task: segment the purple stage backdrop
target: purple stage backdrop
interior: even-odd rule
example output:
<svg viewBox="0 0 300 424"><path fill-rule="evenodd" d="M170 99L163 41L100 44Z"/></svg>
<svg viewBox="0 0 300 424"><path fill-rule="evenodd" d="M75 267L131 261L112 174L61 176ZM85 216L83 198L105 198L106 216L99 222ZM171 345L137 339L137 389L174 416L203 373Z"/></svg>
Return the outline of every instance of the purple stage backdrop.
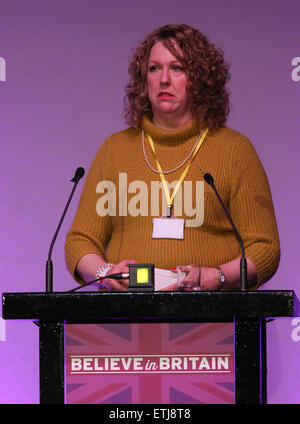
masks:
<svg viewBox="0 0 300 424"><path fill-rule="evenodd" d="M256 148L270 181L278 224L282 251L280 266L275 276L265 285L264 289L292 289L300 296L298 263L300 232L299 224L300 190L299 178L300 44L299 22L300 0L184 0L168 0L148 2L133 0L114 2L106 0L0 0L0 73L1 207L0 211L1 227L1 292L43 291L45 287L45 264L51 239L72 186L70 181L77 166L88 168L101 142L111 133L125 128L122 112L124 87L127 80L127 66L134 47L155 27L168 23L185 23L197 27L224 50L226 59L231 65L231 110L228 125L248 136ZM0 403L39 403L38 327L27 321L4 321L0 318ZM300 318L288 319L281 318L268 323L268 403L300 403ZM54 288L59 291L71 289L75 285L65 267L63 246L66 233L71 223L79 197L78 189L54 249Z"/></svg>

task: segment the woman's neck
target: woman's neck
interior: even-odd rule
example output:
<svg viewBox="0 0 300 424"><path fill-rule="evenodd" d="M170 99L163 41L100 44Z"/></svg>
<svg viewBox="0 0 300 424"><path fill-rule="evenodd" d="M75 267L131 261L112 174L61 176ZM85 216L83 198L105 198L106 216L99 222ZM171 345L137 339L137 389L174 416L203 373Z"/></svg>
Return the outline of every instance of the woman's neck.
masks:
<svg viewBox="0 0 300 424"><path fill-rule="evenodd" d="M193 118L192 114L187 115L182 117L178 119L174 119L174 116L164 116L162 117L156 114L155 114L152 121L154 125L162 129L167 130L175 130L186 125L193 120Z"/></svg>
<svg viewBox="0 0 300 424"><path fill-rule="evenodd" d="M142 129L146 134L150 134L155 142L160 143L173 145L184 143L191 138L198 136L200 131L197 121L193 119L185 125L179 127L174 129L165 129L158 126L154 123L152 117L145 115L144 114L141 125Z"/></svg>

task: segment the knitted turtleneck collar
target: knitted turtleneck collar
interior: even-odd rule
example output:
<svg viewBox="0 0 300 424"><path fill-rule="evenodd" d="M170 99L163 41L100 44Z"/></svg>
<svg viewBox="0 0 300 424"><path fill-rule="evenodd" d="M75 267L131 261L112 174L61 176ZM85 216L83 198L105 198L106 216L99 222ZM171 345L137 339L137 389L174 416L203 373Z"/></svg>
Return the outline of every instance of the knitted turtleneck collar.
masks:
<svg viewBox="0 0 300 424"><path fill-rule="evenodd" d="M150 134L155 142L166 144L179 144L199 134L199 129L196 120L193 120L187 124L175 130L168 130L162 129L154 125L148 117L144 115L142 119L142 128L144 132Z"/></svg>

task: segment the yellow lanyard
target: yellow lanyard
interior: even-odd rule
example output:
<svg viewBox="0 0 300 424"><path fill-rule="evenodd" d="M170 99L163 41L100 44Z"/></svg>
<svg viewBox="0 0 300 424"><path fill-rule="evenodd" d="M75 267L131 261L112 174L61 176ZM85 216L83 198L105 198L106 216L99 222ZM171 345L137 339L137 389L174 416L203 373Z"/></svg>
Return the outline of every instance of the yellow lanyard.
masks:
<svg viewBox="0 0 300 424"><path fill-rule="evenodd" d="M208 127L202 134L197 146L193 154L190 162L186 167L175 187L171 196L170 197L170 193L168 189L168 185L167 183L160 164L155 154L155 152L154 143L152 138L151 135L147 134L147 136L150 146L155 157L157 166L164 190L168 206L168 211L167 216L171 218L171 213L173 201L175 196L187 173L193 160L193 159L201 146L208 132Z"/></svg>

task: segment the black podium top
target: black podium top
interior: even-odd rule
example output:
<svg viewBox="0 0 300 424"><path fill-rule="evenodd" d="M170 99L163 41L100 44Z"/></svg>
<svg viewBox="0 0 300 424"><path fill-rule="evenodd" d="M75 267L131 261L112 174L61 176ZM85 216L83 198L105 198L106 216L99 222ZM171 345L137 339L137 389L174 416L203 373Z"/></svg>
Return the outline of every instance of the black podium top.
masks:
<svg viewBox="0 0 300 424"><path fill-rule="evenodd" d="M211 291L201 292L165 292L141 293L115 292L111 293L105 292L93 292L71 293L65 292L43 293L38 292L24 293L3 293L3 319L24 319L54 321L65 321L70 323L97 322L128 322L157 321L161 322L180 321L190 321L194 322L209 321L231 321L236 318L290 317L295 316L299 313L299 303L294 291L232 291L215 292Z"/></svg>

